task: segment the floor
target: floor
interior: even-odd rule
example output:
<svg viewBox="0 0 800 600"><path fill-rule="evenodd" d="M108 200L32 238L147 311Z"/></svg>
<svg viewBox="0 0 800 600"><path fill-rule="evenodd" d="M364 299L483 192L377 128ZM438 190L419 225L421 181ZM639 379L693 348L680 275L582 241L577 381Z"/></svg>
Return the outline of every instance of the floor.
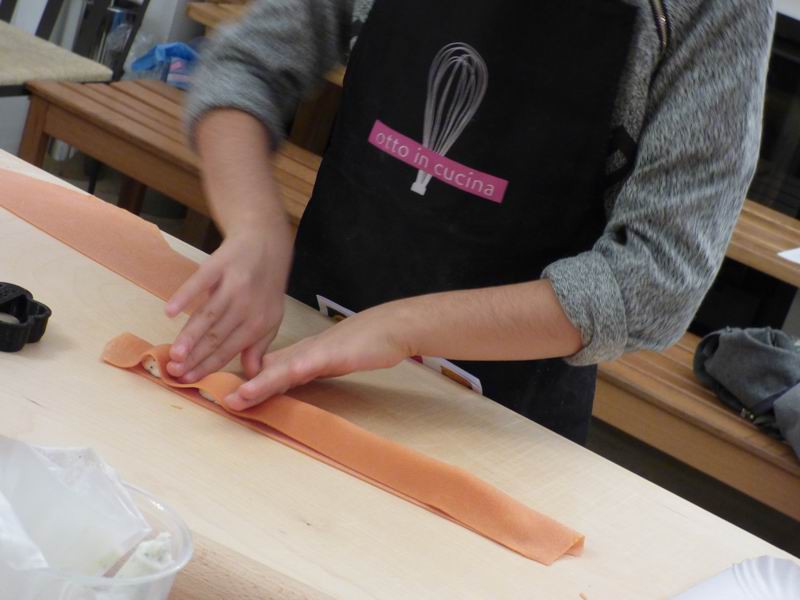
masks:
<svg viewBox="0 0 800 600"><path fill-rule="evenodd" d="M776 511L611 427L593 420L587 447L598 454L659 485L800 558L800 523ZM141 216L173 235L181 237L185 212L179 204L158 194L149 192ZM58 162L48 157L44 168L83 189L87 188L88 163L82 156L74 156L68 160ZM115 204L120 183L118 175L110 169L104 168L98 181L96 195Z"/></svg>
<svg viewBox="0 0 800 600"><path fill-rule="evenodd" d="M732 488L613 428L594 419L591 427L587 446L592 451L674 493L800 558L800 523L756 501Z"/></svg>

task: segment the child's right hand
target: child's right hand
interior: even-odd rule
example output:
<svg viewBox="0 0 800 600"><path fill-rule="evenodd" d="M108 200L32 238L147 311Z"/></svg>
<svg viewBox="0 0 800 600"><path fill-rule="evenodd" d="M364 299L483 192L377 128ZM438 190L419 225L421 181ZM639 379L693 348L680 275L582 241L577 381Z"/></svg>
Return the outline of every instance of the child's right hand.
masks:
<svg viewBox="0 0 800 600"><path fill-rule="evenodd" d="M184 382L191 383L223 367L238 354L242 353L242 364L248 378L252 378L260 371L264 354L276 335L283 317L285 292L291 262L292 238L288 223L283 219L266 227L254 227L229 234L223 243L180 288L167 303L165 311L172 318L189 306L201 301L172 345L168 370L170 374Z"/></svg>

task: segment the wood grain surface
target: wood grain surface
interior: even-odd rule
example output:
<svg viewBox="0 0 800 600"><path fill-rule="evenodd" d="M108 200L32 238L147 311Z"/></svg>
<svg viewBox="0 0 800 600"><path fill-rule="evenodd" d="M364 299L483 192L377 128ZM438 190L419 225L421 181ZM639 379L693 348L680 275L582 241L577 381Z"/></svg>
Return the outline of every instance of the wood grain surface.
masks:
<svg viewBox="0 0 800 600"><path fill-rule="evenodd" d="M197 540L197 555L177 583L173 598L447 598L577 598L583 593L588 599L666 598L746 558L766 554L787 557L782 551L631 473L410 361L398 367L310 385L296 391L296 396L334 412L374 432L468 470L524 502L587 535L586 554L543 567L454 524L241 427L135 375L103 365L98 358L105 342L126 329L153 342L171 341L184 321L165 318L162 302L0 208L0 279L23 285L54 310L44 340L16 354L0 354L0 433L34 443L56 446L92 446L130 482L159 496L183 516ZM327 319L289 299L278 347L330 326ZM202 254L170 238L170 244L196 259ZM0 164L26 170L11 156L0 153Z"/></svg>

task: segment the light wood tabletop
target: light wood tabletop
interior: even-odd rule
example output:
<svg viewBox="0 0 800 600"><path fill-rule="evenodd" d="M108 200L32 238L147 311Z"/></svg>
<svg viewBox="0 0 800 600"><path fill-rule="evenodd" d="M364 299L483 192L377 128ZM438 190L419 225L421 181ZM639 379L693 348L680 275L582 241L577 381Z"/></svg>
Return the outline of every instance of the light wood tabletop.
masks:
<svg viewBox="0 0 800 600"><path fill-rule="evenodd" d="M666 598L744 559L761 555L789 556L771 545L586 450L410 361L390 370L359 374L302 388L293 394L338 414L371 431L468 470L529 505L587 535L584 556L563 558L548 568L530 561L472 532L214 414L142 378L99 362L104 343L125 330L157 343L172 341L184 319L167 320L160 300L0 208L0 279L26 287L54 311L44 339L16 354L0 354L0 434L47 446L92 446L128 481L149 491L177 509L195 535L196 557L176 584L173 598L184 600L338 597L343 598L535 598L579 600ZM282 346L330 325L326 318L290 299L277 345ZM0 151L0 166L55 179ZM178 251L201 261L202 253L168 237Z"/></svg>
<svg viewBox="0 0 800 600"><path fill-rule="evenodd" d="M106 81L112 78L112 70L93 60L80 56L8 23L0 21L0 87L20 86L32 80L87 81Z"/></svg>

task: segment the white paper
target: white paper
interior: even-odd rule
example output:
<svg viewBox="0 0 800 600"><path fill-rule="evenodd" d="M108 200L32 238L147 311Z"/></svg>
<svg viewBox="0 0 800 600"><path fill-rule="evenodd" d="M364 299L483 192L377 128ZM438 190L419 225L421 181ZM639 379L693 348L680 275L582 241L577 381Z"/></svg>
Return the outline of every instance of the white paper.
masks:
<svg viewBox="0 0 800 600"><path fill-rule="evenodd" d="M479 394L483 395L482 382L475 376L451 362L445 359L438 357L429 357L425 356L421 358L423 365L434 370L448 378L462 385L471 389Z"/></svg>
<svg viewBox="0 0 800 600"><path fill-rule="evenodd" d="M764 556L755 559L751 559L738 564L673 598L672 600L798 600L800 596L800 566L789 560Z"/></svg>
<svg viewBox="0 0 800 600"><path fill-rule="evenodd" d="M800 264L800 248L779 252L778 256L796 264Z"/></svg>

